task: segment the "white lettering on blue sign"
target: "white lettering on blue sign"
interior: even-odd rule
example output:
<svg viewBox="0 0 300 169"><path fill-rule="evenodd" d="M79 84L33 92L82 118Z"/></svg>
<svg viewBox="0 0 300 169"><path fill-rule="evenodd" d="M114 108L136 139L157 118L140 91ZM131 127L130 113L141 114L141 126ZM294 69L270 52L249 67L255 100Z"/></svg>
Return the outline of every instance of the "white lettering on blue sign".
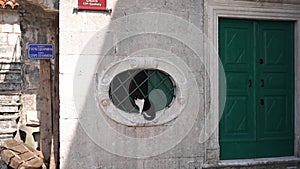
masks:
<svg viewBox="0 0 300 169"><path fill-rule="evenodd" d="M54 48L52 44L29 44L28 49L28 58L31 59L53 59L54 57Z"/></svg>

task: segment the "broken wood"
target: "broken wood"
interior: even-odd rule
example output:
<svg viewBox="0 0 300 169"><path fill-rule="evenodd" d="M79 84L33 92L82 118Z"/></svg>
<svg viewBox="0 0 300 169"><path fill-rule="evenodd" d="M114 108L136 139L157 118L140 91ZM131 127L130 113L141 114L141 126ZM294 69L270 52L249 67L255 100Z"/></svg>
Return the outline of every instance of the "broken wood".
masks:
<svg viewBox="0 0 300 169"><path fill-rule="evenodd" d="M40 117L40 149L42 152L44 156L45 162L49 162L50 160L51 149L52 139L52 115L51 94L51 64L50 60L49 60L43 59L45 60L40 60L40 82L39 97Z"/></svg>

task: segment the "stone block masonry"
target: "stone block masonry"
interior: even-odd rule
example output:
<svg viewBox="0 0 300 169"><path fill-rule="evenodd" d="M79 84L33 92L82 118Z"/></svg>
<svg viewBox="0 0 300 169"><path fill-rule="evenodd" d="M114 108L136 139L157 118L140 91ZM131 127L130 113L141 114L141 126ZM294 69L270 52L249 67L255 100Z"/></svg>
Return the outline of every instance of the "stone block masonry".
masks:
<svg viewBox="0 0 300 169"><path fill-rule="evenodd" d="M21 58L21 54L20 39L21 33L20 29L19 16L18 12L15 10L0 10L0 140L12 139L16 134L18 130L18 125L20 121L21 115L21 94L20 90L22 89L22 81ZM6 169L6 165L0 160L0 168Z"/></svg>
<svg viewBox="0 0 300 169"><path fill-rule="evenodd" d="M196 121L194 127L190 130L185 138L177 142L175 136L165 137L171 143L176 142L176 145L167 151L150 157L140 158L132 158L105 151L93 137L99 138L106 143L115 144L115 149L122 151L128 147L125 142L119 144L118 137L110 139L103 136L110 133L103 123L87 123L91 128L104 129L104 131L90 135L82 126L80 121L97 115L90 106L77 109L76 97L76 83L75 78L80 76L84 79L79 83L83 85L79 90L84 92L90 75L99 77L99 83L104 70L113 64L131 55L150 57L161 59L169 58L169 64L175 64L170 61L176 56L196 74L196 81L199 87L199 95L204 95L205 90L202 82L206 80L204 66L199 63L195 52L186 44L175 38L153 33L138 34L122 40L122 36L143 30L146 32L150 30L149 22L155 27L157 32L191 35L188 31L188 22L194 25L199 31L203 30L203 1L191 1L167 0L163 1L127 0L113 0L107 2L108 8L113 8L111 16L104 13L84 11L76 14L72 12L75 2L61 1L60 12L60 94L61 120L60 147L68 147L67 149L61 148L60 160L62 168L117 168L128 169L135 168L144 169L157 168L161 169L178 168L200 168L206 159L206 148L205 143L199 143L200 130L204 116L204 97L195 98L200 106L198 116L192 118ZM136 138L156 136L173 126L175 120L165 124L153 126L127 126L104 116L105 120L114 129L125 136ZM141 14L145 12L162 13L172 17L158 24L158 20L163 18L131 19L130 15ZM135 152L151 151L151 146L142 147L138 142L130 151ZM82 104L86 105L96 99L95 93L80 96L84 97ZM146 59L135 64L147 67L153 65L150 60ZM99 62L102 62L97 73L89 74ZM186 21L186 24L175 24L176 18ZM105 53L105 45L116 43ZM166 148L161 142L157 142L156 147ZM202 51L203 47L200 42L196 51ZM91 81L91 89L99 87ZM88 112L86 116L78 117L81 113ZM168 66L161 66L160 62L157 67L164 69ZM123 23L115 26L114 21ZM128 16L127 20L121 19ZM192 79L187 76L183 78ZM97 94L107 91L103 90ZM106 25L107 29L102 29Z"/></svg>
<svg viewBox="0 0 300 169"><path fill-rule="evenodd" d="M2 22L0 19L0 52L1 56L0 58L0 62L12 62L10 61L16 62L20 62L21 58L21 52L20 41L21 35L20 26L18 18L18 13L15 11L8 11L5 13L2 11L0 12L4 15L1 15L2 19Z"/></svg>
<svg viewBox="0 0 300 169"><path fill-rule="evenodd" d="M58 113L58 103L54 102L56 105L46 107L41 104L46 99L49 103L57 96L53 96L49 93L46 92L47 98L42 97L39 93L40 87L40 83L43 79L40 80L40 62L37 60L28 60L27 53L27 46L30 44L53 44L56 50L55 54L58 53L57 35L58 27L56 20L58 9L58 0L48 0L44 1L34 0L20 1L19 10L1 9L0 12L0 64L0 94L18 94L18 102L17 107L19 113L17 117L11 115L15 108L12 108L12 103L8 106L1 103L0 107L5 107L3 111L9 111L2 114L6 115L9 114L9 116L5 116L4 121L2 118L0 126L8 128L9 131L14 130L20 125L15 122L23 123L22 124L26 122L26 112L37 112L46 109L46 114L52 115L52 110ZM51 77L55 71L58 76L58 70L53 70L56 68L54 60L48 60L49 72L41 76L46 78L47 88L49 91L53 89L53 94L57 93L58 88L56 84L58 81L53 80L53 85L50 85L52 82L52 78L57 79L55 77ZM42 137L48 136L47 145L43 144L45 151L47 148L47 154L45 152L46 162L49 162L51 138L52 125L47 128L45 128ZM51 117L47 118L47 120L43 120L43 125L52 123ZM2 137L2 139L12 138L14 134L8 133ZM57 126L53 128L57 131L54 139L57 140L58 134L58 122L56 122ZM54 165L58 165L57 158L53 157L55 161ZM58 156L57 148L55 149L55 155ZM57 147L58 140L53 144ZM17 71L15 68L16 64L18 67ZM5 66L1 64L5 62ZM44 94L44 91L40 92Z"/></svg>
<svg viewBox="0 0 300 169"><path fill-rule="evenodd" d="M20 116L20 105L21 107L20 99L20 95L16 93L17 94L12 94L14 93L10 94L1 94L0 97L1 101L0 102L0 140L5 139L12 139L17 131L18 129L18 123Z"/></svg>
<svg viewBox="0 0 300 169"><path fill-rule="evenodd" d="M275 157L274 162L244 163L240 160L238 165L225 163L220 158L219 135L218 131L219 121L219 92L218 45L218 17L224 17L244 19L283 20L292 20L299 23L299 13L298 0L263 0L259 1L247 0L151 0L107 0L107 7L112 9L112 14L96 11L85 11L73 12L73 8L77 6L77 1L60 1L59 26L60 46L59 50L60 72L59 78L60 96L60 122L61 126L60 139L60 168L114 168L118 169L135 168L144 169L157 168L161 169L168 168L196 169L205 168L245 168L249 169L254 168L299 168L299 159L291 157L285 162ZM175 102L172 106L178 104L184 105L188 102L197 102L198 107L182 113L193 113L196 108L199 114L187 123L182 124L175 135L169 135L163 140L154 140L169 128L175 126L180 116L176 116L174 120L162 124L159 120L152 123L144 123L133 118L129 118L113 106L108 94L109 89L108 85L118 72L134 69L161 69L170 74L177 85ZM133 156L139 153L164 150L168 144L163 144L165 140L178 143L166 151L150 156ZM183 139L177 142L176 136L181 134L181 130L190 124L196 121L193 127ZM193 76L196 80L199 91L188 85L181 85L187 78L189 83ZM197 98L184 97L184 90L199 94ZM189 69L170 69L172 67L164 62L172 63L176 68L186 64ZM149 145L142 142L150 136L153 140ZM203 37L199 36L203 31L207 34L208 43ZM184 24L175 24L178 18L185 20ZM173 17L162 17L156 13L163 13ZM197 27L198 33L192 32L193 26ZM295 146L299 156L298 140ZM175 57L182 62L173 62ZM295 131L299 130L298 121ZM216 52L216 57L209 55ZM187 38L185 42L179 38ZM139 139L141 142L131 142ZM299 32L298 25L295 31ZM145 13L150 14L144 18ZM209 49L211 44L213 49ZM188 70L188 74L183 73Z"/></svg>

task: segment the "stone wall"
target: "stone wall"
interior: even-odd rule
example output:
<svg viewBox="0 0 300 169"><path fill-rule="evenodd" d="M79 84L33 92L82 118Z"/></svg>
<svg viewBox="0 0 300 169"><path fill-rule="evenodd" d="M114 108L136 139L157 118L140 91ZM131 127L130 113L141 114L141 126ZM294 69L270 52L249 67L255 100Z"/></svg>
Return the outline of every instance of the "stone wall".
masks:
<svg viewBox="0 0 300 169"><path fill-rule="evenodd" d="M60 156L61 168L160 168L200 168L202 163L218 160L218 146L209 141L217 138L212 130L207 136L204 129L206 112L209 112L209 79L205 65L205 59L203 45L206 37L202 34L203 28L203 2L198 0L180 1L169 0L161 1L132 0L107 1L108 7L112 9L112 14L96 11L80 11L76 13L72 10L77 4L76 0L60 2L60 101L61 111L60 122L61 126L60 139ZM130 66L140 68L154 68L156 64L152 59L167 60L166 67L162 61L157 61L157 68L164 70L173 76L178 86L177 97L172 105L195 105L188 109L183 108L182 114L173 119L159 125L152 124L146 125L135 123L131 125L125 125L121 119L118 123L106 115L105 105L114 112L118 111L112 104L108 97L108 88L101 88L102 80L106 82L105 73L109 72L107 77L109 81L114 77L116 70L124 71ZM150 140L148 147L142 142L134 142L140 138L153 139L153 144ZM127 62L128 64L118 65L119 61L125 63L127 58L138 58L135 63ZM181 99L178 90L192 94ZM169 135L163 132L175 128L177 133ZM120 137L112 135L115 131L120 134ZM179 78L183 79L187 83L181 83ZM133 142L126 142L126 139L133 139ZM156 138L161 136L165 138L161 140ZM180 110L174 110L175 115ZM113 118L119 119L116 114Z"/></svg>
<svg viewBox="0 0 300 169"><path fill-rule="evenodd" d="M21 49L20 45L21 35L19 13L15 10L1 10L0 13L1 14L0 19L0 64L1 62L0 71L0 91L14 91L18 92L21 90L22 86L21 67L20 69L21 61Z"/></svg>
<svg viewBox="0 0 300 169"><path fill-rule="evenodd" d="M0 139L4 139L13 138L16 133L16 139L25 139L23 134L19 135L19 128L22 132L26 132L26 143L35 148L40 148L39 141L39 135L32 140L28 143L28 137L31 137L31 132L39 132L39 127L33 127L27 126L27 118L39 118L39 111L44 107L42 103L44 98L40 97L41 80L45 77L49 86L47 86L48 90L54 93L47 93L47 98L51 104L47 107L47 111L51 116L52 112L58 113L58 85L57 76L58 72L57 67L58 63L57 60L49 60L49 73L40 76L40 64L39 60L29 60L27 54L28 44L53 44L55 47L55 56L58 52L58 38L57 34L58 30L58 1L48 1L20 1L19 10L1 9L0 12L0 69L0 95L1 99L0 103L1 107L0 111L1 124ZM45 163L49 162L50 154L50 149L52 138L52 125L44 130L50 132L43 132L47 137L47 142L48 146L44 146L45 152ZM58 143L58 124L57 121L55 127L56 132L54 138L57 141L53 144L57 147ZM43 124L52 124L52 119L48 118ZM58 156L56 147L54 156ZM53 160L57 161L57 157L53 157ZM59 165L55 161L54 165ZM54 115L58 119L56 115Z"/></svg>
<svg viewBox="0 0 300 169"><path fill-rule="evenodd" d="M54 53L57 57L58 49L58 35L57 37L58 27L57 21L58 15L57 10L51 10L51 5L48 10L46 10L37 4L32 4L32 2L22 1L24 2L20 2L20 14L21 20L20 22L22 34L22 39L21 43L22 49L22 53L24 57L24 62L22 65L24 72L24 87L22 97L24 104L23 110L32 112L33 111L40 112L40 120L43 121L40 126L47 126L45 127L41 127L41 145L45 157L45 161L49 162L50 156L50 151L52 138L52 114L58 111L56 102L51 99L55 99L56 93L53 89L56 88L58 82L55 79L55 59L51 60L45 61L44 67L40 67L40 60L29 60L27 54L28 44L54 44ZM53 93L46 93L39 91L45 88ZM47 114L51 115L46 119L42 119L42 116ZM41 70L50 70L43 74ZM47 107L45 107L45 102L49 103ZM47 84L46 86L42 86L41 84Z"/></svg>
<svg viewBox="0 0 300 169"><path fill-rule="evenodd" d="M59 7L59 0L26 0L24 1L25 3L30 4L36 6L45 10L46 11L53 11L51 12L55 11L57 12L57 11ZM22 4L24 2L19 2Z"/></svg>
<svg viewBox="0 0 300 169"><path fill-rule="evenodd" d="M0 27L1 25L0 32L0 52L1 54L0 61L5 62L12 62L10 61L20 62L21 57L20 59L21 54L20 49L20 40L21 32L19 22L19 18L18 11L16 10L1 10L0 13Z"/></svg>
<svg viewBox="0 0 300 169"><path fill-rule="evenodd" d="M60 140L61 148L60 159L62 168L202 168L223 168L262 168L266 167L283 168L298 168L299 158L287 158L287 161L282 161L278 158L265 159L256 164L257 160L242 161L233 164L224 164L219 161L218 123L219 117L219 78L217 49L218 39L218 17L223 17L282 20L292 20L296 22L296 39L299 32L299 2L295 0L261 0L257 1L249 0L208 0L200 1L190 0L186 1L172 0L157 1L135 0L119 0L107 1L108 7L112 9L112 13L93 11L76 11L77 0L61 1L60 12L60 89L61 111L60 122L62 130ZM173 77L177 88L176 94L183 97L176 97L175 101L166 112L179 103L183 106L174 111L175 118L163 123L159 120L147 123L140 120L135 116L131 118L116 109L109 97L109 84L117 73L134 68L152 68L164 70ZM299 145L298 132L295 132L296 141L295 146L295 156L299 155ZM182 139L176 140L191 123L192 127ZM295 112L296 126L294 131L299 131L299 112ZM183 108L181 114L176 114L181 108L193 103L197 103L192 109ZM167 135L165 131L176 128L177 135ZM186 123L180 123L185 114L189 114ZM186 92L190 94L186 97L179 94ZM181 129L176 127L177 123L181 124ZM296 82L299 72L297 68L296 73ZM148 137L155 143L147 142ZM296 49L296 58L300 52ZM193 86L194 78L197 85ZM295 93L300 93L297 87ZM193 120L189 119L192 115Z"/></svg>
<svg viewBox="0 0 300 169"><path fill-rule="evenodd" d="M40 79L40 67L39 60L28 60L28 44L44 44L46 43L50 44L54 44L57 38L55 32L57 32L57 28L55 24L55 20L57 15L57 13L46 12L41 8L35 5L28 3L22 2L20 8L22 38L21 42L23 59L23 64L22 64L24 83L23 88L24 94L23 92L24 110L27 111L38 111L39 109L37 102L38 98Z"/></svg>
<svg viewBox="0 0 300 169"><path fill-rule="evenodd" d="M0 140L15 138L13 137L19 133L17 132L20 120L20 116L22 118L20 97L22 86L22 80L21 57L21 51L20 42L21 36L19 15L17 10L3 9L0 12ZM0 159L0 168L6 169L6 165Z"/></svg>

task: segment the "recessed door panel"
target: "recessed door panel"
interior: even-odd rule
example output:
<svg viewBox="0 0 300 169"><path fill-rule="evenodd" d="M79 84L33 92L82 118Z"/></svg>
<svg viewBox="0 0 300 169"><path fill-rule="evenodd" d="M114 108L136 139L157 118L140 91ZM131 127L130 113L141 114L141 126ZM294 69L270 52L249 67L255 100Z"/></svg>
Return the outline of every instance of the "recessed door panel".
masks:
<svg viewBox="0 0 300 169"><path fill-rule="evenodd" d="M260 79L265 84L261 83L256 90L256 97L263 100L266 104L257 106L256 110L257 112L257 127L257 144L259 148L257 151L257 157L273 156L293 155L294 125L293 118L294 120L294 76L293 37L293 23L289 22L282 22L260 21L258 22L257 41L257 60L262 57L265 61L263 64L257 64L255 68L256 70L256 78ZM282 150L277 148L279 146L286 147Z"/></svg>
<svg viewBox="0 0 300 169"><path fill-rule="evenodd" d="M222 119L220 123L220 146L225 147L221 149L221 156L225 156L231 158L237 155L240 157L247 157L249 153L255 156L255 152L250 153L254 149L255 133L255 116L253 113L253 91L255 82L253 80L253 68L254 58L252 57L255 51L251 47L254 41L253 33L254 33L252 22L246 21L242 21L242 24L228 21L230 22L222 22L220 25L220 56L225 72L227 89L226 93L227 93L225 108L222 114Z"/></svg>

